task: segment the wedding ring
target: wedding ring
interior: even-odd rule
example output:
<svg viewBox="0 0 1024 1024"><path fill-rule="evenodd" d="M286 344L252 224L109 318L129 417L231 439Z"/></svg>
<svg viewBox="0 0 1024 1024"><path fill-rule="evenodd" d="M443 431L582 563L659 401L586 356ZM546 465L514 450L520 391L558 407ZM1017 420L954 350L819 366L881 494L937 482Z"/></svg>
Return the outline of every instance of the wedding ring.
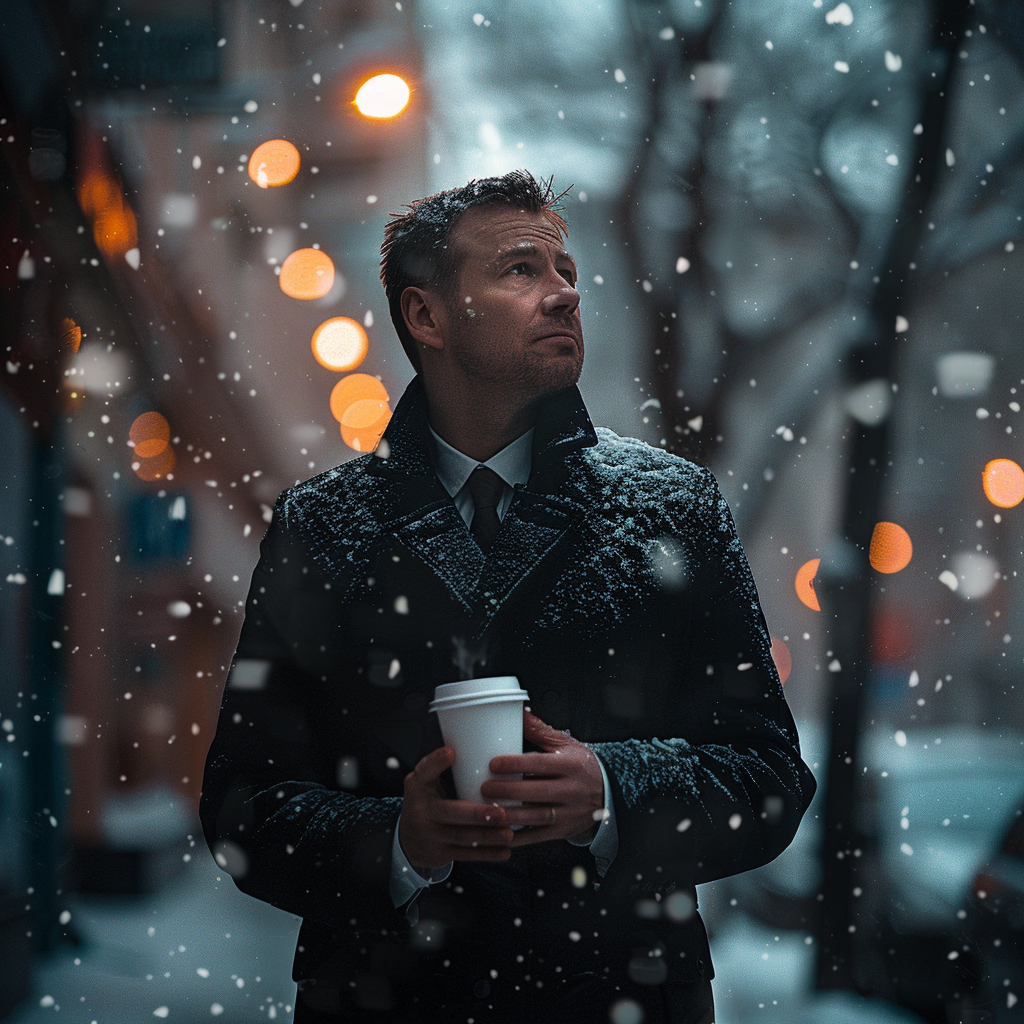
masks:
<svg viewBox="0 0 1024 1024"><path fill-rule="evenodd" d="M554 823L556 814L555 813L555 809L556 808L552 807L550 808L551 812L551 822Z"/></svg>

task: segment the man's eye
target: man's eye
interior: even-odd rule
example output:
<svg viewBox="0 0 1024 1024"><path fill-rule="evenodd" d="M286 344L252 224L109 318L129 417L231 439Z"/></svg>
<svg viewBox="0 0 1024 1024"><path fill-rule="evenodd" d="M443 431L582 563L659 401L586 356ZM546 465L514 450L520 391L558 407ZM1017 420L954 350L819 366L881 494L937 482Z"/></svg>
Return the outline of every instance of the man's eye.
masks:
<svg viewBox="0 0 1024 1024"><path fill-rule="evenodd" d="M514 273L525 273L528 269L528 265L525 263L519 263L514 265L509 268L509 272Z"/></svg>

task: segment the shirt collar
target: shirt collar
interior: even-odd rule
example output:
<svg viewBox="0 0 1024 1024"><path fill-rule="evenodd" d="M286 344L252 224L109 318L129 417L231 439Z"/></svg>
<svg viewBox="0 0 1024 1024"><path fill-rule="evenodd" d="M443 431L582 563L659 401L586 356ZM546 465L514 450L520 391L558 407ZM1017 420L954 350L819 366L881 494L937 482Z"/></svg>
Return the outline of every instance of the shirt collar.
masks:
<svg viewBox="0 0 1024 1024"><path fill-rule="evenodd" d="M465 485L473 471L480 465L484 465L496 472L508 486L514 487L518 484L525 484L529 478L532 464L532 443L535 428L531 428L485 462L481 463L464 454L443 440L428 423L428 427L435 443L437 476L450 495L455 496Z"/></svg>
<svg viewBox="0 0 1024 1024"><path fill-rule="evenodd" d="M531 489L541 493L555 493L567 469L567 459L579 449L597 445L598 440L578 387L572 386L548 396L539 408L533 442L532 461L528 483ZM372 476L434 479L440 484L434 465L437 445L429 441L426 393L421 377L416 375L401 396L373 458L368 461L367 470Z"/></svg>

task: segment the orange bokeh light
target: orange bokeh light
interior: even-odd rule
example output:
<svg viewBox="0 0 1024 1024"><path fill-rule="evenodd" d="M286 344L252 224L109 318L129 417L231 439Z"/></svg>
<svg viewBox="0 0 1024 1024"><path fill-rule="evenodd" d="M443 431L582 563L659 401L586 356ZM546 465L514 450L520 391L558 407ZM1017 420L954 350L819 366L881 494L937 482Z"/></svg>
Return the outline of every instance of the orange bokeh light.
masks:
<svg viewBox="0 0 1024 1024"><path fill-rule="evenodd" d="M77 353L81 344L82 336L82 330L72 318L66 317L62 319L60 327L60 344L62 348L73 353Z"/></svg>
<svg viewBox="0 0 1024 1024"><path fill-rule="evenodd" d="M356 107L363 116L375 119L387 119L395 116L405 109L409 101L411 94L408 84L398 75L387 73L373 76L363 83L357 91L354 101Z"/></svg>
<svg viewBox="0 0 1024 1024"><path fill-rule="evenodd" d="M991 503L1002 508L1012 508L1024 500L1024 469L1014 461L1007 459L997 459L988 462L983 471L983 487L986 496Z"/></svg>
<svg viewBox="0 0 1024 1024"><path fill-rule="evenodd" d="M366 331L359 323L349 317L335 317L325 321L317 327L312 337L312 352L318 363L325 368L337 372L344 372L355 369L363 362L368 350L368 341Z"/></svg>
<svg viewBox="0 0 1024 1024"><path fill-rule="evenodd" d="M358 429L364 429L374 425L382 418L390 414L388 402L374 399L360 399L350 404L345 410L340 421L342 426Z"/></svg>
<svg viewBox="0 0 1024 1024"><path fill-rule="evenodd" d="M368 374L357 373L346 376L339 380L332 390L330 397L330 407L332 415L340 423L344 423L346 411L357 402L370 401L384 403L389 402L389 396L381 382Z"/></svg>
<svg viewBox="0 0 1024 1024"><path fill-rule="evenodd" d="M365 452L375 450L393 413L387 403L374 400L360 400L349 406L342 419L340 428L342 437L345 443L356 451ZM373 416L372 422L366 422Z"/></svg>
<svg viewBox="0 0 1024 1024"><path fill-rule="evenodd" d="M121 198L119 186L111 175L98 171L91 171L82 176L79 182L77 191L79 204L83 212L91 219L95 218L98 214L119 203Z"/></svg>
<svg viewBox="0 0 1024 1024"><path fill-rule="evenodd" d="M784 685L790 676L792 668L792 657L788 647L783 641L778 638L772 638L771 643L771 655L780 678L780 682Z"/></svg>
<svg viewBox="0 0 1024 1024"><path fill-rule="evenodd" d="M140 479L149 482L160 480L169 477L176 463L176 457L173 449L168 443L159 454L151 457L138 457L134 458L131 465L132 469Z"/></svg>
<svg viewBox="0 0 1024 1024"><path fill-rule="evenodd" d="M879 522L874 526L869 549L869 562L876 571L889 574L898 572L905 568L911 560L913 549L911 539L906 530L897 524L889 522Z"/></svg>
<svg viewBox="0 0 1024 1024"><path fill-rule="evenodd" d="M814 589L813 581L820 564L820 558L815 558L803 564L796 574L795 583L796 593L803 604L814 611L821 611L820 605Z"/></svg>
<svg viewBox="0 0 1024 1024"><path fill-rule="evenodd" d="M159 455L167 448L170 441L170 426L165 416L152 410L139 416L133 421L129 434L130 443L137 457L143 459L151 458Z"/></svg>
<svg viewBox="0 0 1024 1024"><path fill-rule="evenodd" d="M98 249L107 257L121 256L137 246L138 240L136 218L130 207L118 197L118 201L97 213L93 225L93 236Z"/></svg>
<svg viewBox="0 0 1024 1024"><path fill-rule="evenodd" d="M279 283L282 291L291 298L303 300L311 300L323 297L332 289L335 276L335 269L330 257L320 250L309 248L293 251L284 261L280 269Z"/></svg>
<svg viewBox="0 0 1024 1024"><path fill-rule="evenodd" d="M255 148L249 160L248 169L249 177L261 188L282 186L288 184L297 176L300 166L300 155L298 149L291 143L282 139L275 139L263 143Z"/></svg>
<svg viewBox="0 0 1024 1024"><path fill-rule="evenodd" d="M85 131L79 141L78 166L76 192L80 207L92 223L94 241L101 253L107 258L120 257L137 248L138 236L136 217L125 197L121 181L111 166L109 155L98 135ZM137 270L137 263L130 261Z"/></svg>

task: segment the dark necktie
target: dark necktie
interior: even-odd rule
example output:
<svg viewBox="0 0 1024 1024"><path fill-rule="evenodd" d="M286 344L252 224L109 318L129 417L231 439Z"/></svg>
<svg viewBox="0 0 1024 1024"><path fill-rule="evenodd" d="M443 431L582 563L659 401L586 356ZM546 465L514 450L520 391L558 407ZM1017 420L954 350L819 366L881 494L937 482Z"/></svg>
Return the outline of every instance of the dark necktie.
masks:
<svg viewBox="0 0 1024 1024"><path fill-rule="evenodd" d="M472 495L475 509L470 529L472 535L484 553L488 552L500 526L497 509L504 487L503 479L493 470L484 466L478 466L469 477L468 486Z"/></svg>

